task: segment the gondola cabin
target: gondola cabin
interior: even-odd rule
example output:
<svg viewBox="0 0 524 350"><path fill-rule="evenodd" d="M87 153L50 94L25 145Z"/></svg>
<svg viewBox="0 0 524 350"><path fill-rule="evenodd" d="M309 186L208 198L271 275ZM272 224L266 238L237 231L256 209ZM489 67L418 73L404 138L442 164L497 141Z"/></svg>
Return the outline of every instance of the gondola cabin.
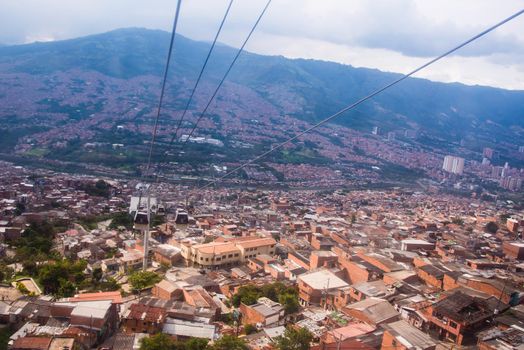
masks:
<svg viewBox="0 0 524 350"><path fill-rule="evenodd" d="M175 219L176 224L188 224L189 219L188 214L185 210L181 209L177 209Z"/></svg>
<svg viewBox="0 0 524 350"><path fill-rule="evenodd" d="M135 213L134 222L134 228L141 231L145 231L149 226L149 220L147 212L143 211L138 211Z"/></svg>

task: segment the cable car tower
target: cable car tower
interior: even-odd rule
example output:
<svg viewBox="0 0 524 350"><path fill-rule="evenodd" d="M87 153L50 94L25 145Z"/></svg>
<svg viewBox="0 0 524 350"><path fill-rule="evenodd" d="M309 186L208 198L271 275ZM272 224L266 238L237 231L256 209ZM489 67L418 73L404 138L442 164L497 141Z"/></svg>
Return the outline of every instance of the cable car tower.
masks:
<svg viewBox="0 0 524 350"><path fill-rule="evenodd" d="M156 203L156 198L151 198L151 192L150 194L151 185L139 184L137 186L139 193L137 197L132 197L130 206L129 213L133 215L133 228L140 231L142 233L144 250L143 265L144 272L148 268L149 246L151 219L151 214L157 206ZM146 192L146 196L143 196L144 188Z"/></svg>

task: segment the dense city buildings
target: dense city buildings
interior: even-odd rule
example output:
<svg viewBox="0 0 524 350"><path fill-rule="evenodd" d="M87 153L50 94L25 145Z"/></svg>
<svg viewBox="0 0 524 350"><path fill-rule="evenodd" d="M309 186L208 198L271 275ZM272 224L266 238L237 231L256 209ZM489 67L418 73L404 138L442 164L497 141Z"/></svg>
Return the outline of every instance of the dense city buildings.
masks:
<svg viewBox="0 0 524 350"><path fill-rule="evenodd" d="M127 349L160 332L179 342L196 337L212 343L229 334L240 334L250 349L272 348L287 329L306 329L312 334L311 346L316 349L430 349L480 345L487 349L506 349L507 344L522 346L524 306L524 214L521 206L511 201L468 198L442 192L435 196L434 189L415 191L408 189L319 191L315 190L209 189L197 192L182 184L157 183L154 193L151 234L147 271L142 273L145 248L141 231L134 230L131 209L138 206L138 180L115 179L30 170L2 162L0 186L0 254L3 283L0 287L0 324L9 331L9 349L39 348L49 350L61 346L88 348Z"/></svg>

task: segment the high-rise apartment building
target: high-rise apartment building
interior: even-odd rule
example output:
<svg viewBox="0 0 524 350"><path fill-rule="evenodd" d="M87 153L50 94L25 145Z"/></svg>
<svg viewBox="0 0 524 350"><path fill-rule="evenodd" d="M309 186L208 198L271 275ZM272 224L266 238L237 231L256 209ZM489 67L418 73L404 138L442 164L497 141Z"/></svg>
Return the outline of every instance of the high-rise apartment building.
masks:
<svg viewBox="0 0 524 350"><path fill-rule="evenodd" d="M460 175L463 173L464 167L464 158L449 155L444 158L443 169L447 172Z"/></svg>
<svg viewBox="0 0 524 350"><path fill-rule="evenodd" d="M483 150L483 157L490 159L494 158L493 157L494 152L493 149L486 147Z"/></svg>

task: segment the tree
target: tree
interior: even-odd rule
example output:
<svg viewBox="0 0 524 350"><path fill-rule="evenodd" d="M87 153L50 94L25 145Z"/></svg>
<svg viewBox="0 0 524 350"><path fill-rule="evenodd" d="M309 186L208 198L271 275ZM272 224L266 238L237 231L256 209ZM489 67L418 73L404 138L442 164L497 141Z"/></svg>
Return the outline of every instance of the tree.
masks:
<svg viewBox="0 0 524 350"><path fill-rule="evenodd" d="M74 293L78 284L82 283L85 279L84 271L88 263L82 260L74 262L65 259L56 261L56 262L43 265L39 270L38 275L40 282L44 288L44 293L48 294L52 294L59 297L65 297L72 296Z"/></svg>
<svg viewBox="0 0 524 350"><path fill-rule="evenodd" d="M246 305L250 305L255 304L262 295L261 291L256 286L250 285L246 285L248 286L243 286L239 288L238 292L233 296L232 301L233 306L239 307L242 302Z"/></svg>
<svg viewBox="0 0 524 350"><path fill-rule="evenodd" d="M100 282L103 276L103 272L101 268L99 267L95 268L94 268L92 273L92 277L95 283L96 281L96 283Z"/></svg>
<svg viewBox="0 0 524 350"><path fill-rule="evenodd" d="M213 345L210 350L247 350L249 349L245 341L244 340L234 336L230 335L224 335L216 341Z"/></svg>
<svg viewBox="0 0 524 350"><path fill-rule="evenodd" d="M0 263L0 282L11 279L14 273L14 270L6 265L4 262Z"/></svg>
<svg viewBox="0 0 524 350"><path fill-rule="evenodd" d="M288 327L285 332L283 336L277 337L275 345L278 350L310 350L310 344L313 339L313 335L309 330L305 328L301 328L297 329L292 327Z"/></svg>
<svg viewBox="0 0 524 350"><path fill-rule="evenodd" d="M113 217L111 222L108 228L112 229L116 229L120 226L126 227L127 229L131 229L133 226L133 219L129 213L127 212L119 212L121 213L116 213Z"/></svg>
<svg viewBox="0 0 524 350"><path fill-rule="evenodd" d="M131 285L132 289L136 292L138 292L148 287L150 287L159 282L161 278L157 273L150 271L139 271L132 273L128 280Z"/></svg>
<svg viewBox="0 0 524 350"><path fill-rule="evenodd" d="M37 275L38 273L38 267L35 261L31 259L27 259L29 260L24 260L22 263L23 273L26 275L32 276L33 277Z"/></svg>
<svg viewBox="0 0 524 350"><path fill-rule="evenodd" d="M170 269L171 265L165 262L162 262L160 265L160 270L165 273L167 271Z"/></svg>
<svg viewBox="0 0 524 350"><path fill-rule="evenodd" d="M452 220L452 223L457 225L462 226L464 224L464 220L462 218L458 217L454 217Z"/></svg>
<svg viewBox="0 0 524 350"><path fill-rule="evenodd" d="M242 303L246 305L250 305L255 304L260 297L266 297L276 302L280 302L280 296L285 295L283 294L297 295L297 290L292 287L288 287L284 284L280 282L274 282L276 283L267 284L261 287L259 287L252 285L248 285L240 287L237 293L232 297L231 301L234 307L238 307Z"/></svg>
<svg viewBox="0 0 524 350"><path fill-rule="evenodd" d="M98 289L102 291L116 291L120 289L120 286L116 279L110 277L103 281L98 285Z"/></svg>
<svg viewBox="0 0 524 350"><path fill-rule="evenodd" d="M208 341L207 339L199 338L190 338L190 339L185 342L184 341L184 346L185 350L206 350L208 347Z"/></svg>
<svg viewBox="0 0 524 350"><path fill-rule="evenodd" d="M15 215L19 216L20 215L26 211L26 207L24 203L20 202L17 202L16 204Z"/></svg>
<svg viewBox="0 0 524 350"><path fill-rule="evenodd" d="M175 341L168 335L163 333L159 333L152 336L141 340L140 350L206 350L208 347L208 340L200 338L192 338L186 341Z"/></svg>
<svg viewBox="0 0 524 350"><path fill-rule="evenodd" d="M244 331L246 335L249 335L256 332L257 331L257 327L255 325L251 324L246 324L244 327Z"/></svg>
<svg viewBox="0 0 524 350"><path fill-rule="evenodd" d="M279 296L279 302L284 308L286 316L287 315L297 312L300 308L300 305L296 294L284 293Z"/></svg>
<svg viewBox="0 0 524 350"><path fill-rule="evenodd" d="M60 296L66 297L73 296L75 293L76 289L76 285L72 282L68 280L64 279L60 279L59 281L60 285L57 295Z"/></svg>
<svg viewBox="0 0 524 350"><path fill-rule="evenodd" d="M495 222L491 221L486 224L485 229L488 233L495 234L499 228L497 224Z"/></svg>
<svg viewBox="0 0 524 350"><path fill-rule="evenodd" d="M143 338L141 341L140 350L173 350L175 346L175 343L169 335L162 333L157 334L150 337Z"/></svg>

